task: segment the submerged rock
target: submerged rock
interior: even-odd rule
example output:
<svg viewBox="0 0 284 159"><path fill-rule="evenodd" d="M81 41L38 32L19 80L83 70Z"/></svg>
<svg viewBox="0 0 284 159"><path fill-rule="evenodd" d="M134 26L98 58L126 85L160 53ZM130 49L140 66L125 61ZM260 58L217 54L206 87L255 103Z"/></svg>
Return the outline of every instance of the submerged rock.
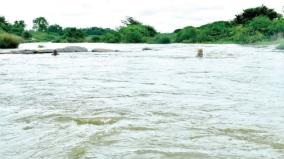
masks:
<svg viewBox="0 0 284 159"><path fill-rule="evenodd" d="M7 54L35 54L36 50L13 50L9 52L4 52Z"/></svg>
<svg viewBox="0 0 284 159"><path fill-rule="evenodd" d="M92 52L119 52L119 50L106 49L102 49L98 48L97 49L93 49Z"/></svg>
<svg viewBox="0 0 284 159"><path fill-rule="evenodd" d="M32 50L27 49L23 50L13 50L8 52L4 52L1 54L39 54L52 53L53 51L52 49L48 49L36 50Z"/></svg>
<svg viewBox="0 0 284 159"><path fill-rule="evenodd" d="M88 49L84 47L76 46L68 46L68 47L56 49L58 52L88 52Z"/></svg>
<svg viewBox="0 0 284 159"><path fill-rule="evenodd" d="M154 49L147 47L143 48L142 47L142 51L147 51L154 50Z"/></svg>

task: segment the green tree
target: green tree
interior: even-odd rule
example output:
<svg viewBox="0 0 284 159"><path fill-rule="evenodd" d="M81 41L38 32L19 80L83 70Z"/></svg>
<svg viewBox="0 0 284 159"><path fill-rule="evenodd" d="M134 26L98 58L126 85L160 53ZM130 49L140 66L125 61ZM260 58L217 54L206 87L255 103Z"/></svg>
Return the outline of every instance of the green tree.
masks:
<svg viewBox="0 0 284 159"><path fill-rule="evenodd" d="M59 25L56 24L48 26L47 31L49 32L56 33L60 35L64 34L63 33L63 28Z"/></svg>
<svg viewBox="0 0 284 159"><path fill-rule="evenodd" d="M178 32L176 38L176 42L186 42L184 41L191 42L196 42L197 36L197 32L196 28L190 26L188 27L187 27L183 29Z"/></svg>
<svg viewBox="0 0 284 159"><path fill-rule="evenodd" d="M24 31L21 36L25 39L30 39L32 36L32 34L28 31Z"/></svg>
<svg viewBox="0 0 284 159"><path fill-rule="evenodd" d="M267 35L269 34L269 27L272 22L268 17L264 16L258 16L260 17L255 17L249 24L249 29L253 32L254 32L258 31Z"/></svg>
<svg viewBox="0 0 284 159"><path fill-rule="evenodd" d="M119 43L121 41L121 37L119 33L115 32L108 32L110 33L106 33L106 34L102 36L101 40L104 42L111 43Z"/></svg>
<svg viewBox="0 0 284 159"><path fill-rule="evenodd" d="M10 25L9 24L6 20L4 16L0 16L0 31L3 30L1 31L9 32L10 28Z"/></svg>
<svg viewBox="0 0 284 159"><path fill-rule="evenodd" d="M207 37L206 41L216 41L221 40L229 36L230 36L231 29L232 27L231 23L224 21L218 21L208 24L204 25L198 28L200 31L207 35Z"/></svg>
<svg viewBox="0 0 284 159"><path fill-rule="evenodd" d="M268 28L271 33L274 34L280 33L284 33L284 19L281 19L273 21L272 22L269 26Z"/></svg>
<svg viewBox="0 0 284 159"><path fill-rule="evenodd" d="M140 25L129 25L125 27L122 27L119 31L122 37L122 41L128 43L139 43L146 42L146 38L149 34L148 35L148 31L144 26Z"/></svg>
<svg viewBox="0 0 284 159"><path fill-rule="evenodd" d="M123 24L127 26L130 25L142 25L142 23L132 17L126 17L126 19L122 21Z"/></svg>
<svg viewBox="0 0 284 159"><path fill-rule="evenodd" d="M66 41L69 42L82 42L84 40L85 36L83 32L79 29L72 27L70 28L65 28L64 31L64 39L68 40Z"/></svg>
<svg viewBox="0 0 284 159"><path fill-rule="evenodd" d="M12 33L16 34L17 35L21 36L25 30L26 25L24 21L22 20L18 21L15 21L12 27Z"/></svg>
<svg viewBox="0 0 284 159"><path fill-rule="evenodd" d="M48 25L49 25L47 21L44 17L39 17L33 20L33 29L35 29L37 31L42 32L47 31Z"/></svg>
<svg viewBox="0 0 284 159"><path fill-rule="evenodd" d="M171 43L171 41L170 37L166 34L159 34L155 36L151 42L150 40L150 43L161 44L167 44Z"/></svg>
<svg viewBox="0 0 284 159"><path fill-rule="evenodd" d="M272 20L283 17L282 16L282 15L278 13L274 10L267 7L263 5L262 6L254 8L245 9L243 12L243 13L236 15L234 22L237 24L244 24L250 21L256 17L261 16L266 16L271 20Z"/></svg>

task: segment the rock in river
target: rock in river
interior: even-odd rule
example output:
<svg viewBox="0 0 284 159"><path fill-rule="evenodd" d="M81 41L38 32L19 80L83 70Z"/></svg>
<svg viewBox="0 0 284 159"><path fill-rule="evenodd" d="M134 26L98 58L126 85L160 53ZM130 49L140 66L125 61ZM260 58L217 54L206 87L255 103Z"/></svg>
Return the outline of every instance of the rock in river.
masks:
<svg viewBox="0 0 284 159"><path fill-rule="evenodd" d="M147 47L146 47L141 50L143 51L147 51L154 50L154 49Z"/></svg>
<svg viewBox="0 0 284 159"><path fill-rule="evenodd" d="M58 52L88 52L88 49L83 47L77 46L68 46L68 47L56 49Z"/></svg>
<svg viewBox="0 0 284 159"><path fill-rule="evenodd" d="M53 51L52 49L48 49L34 50L24 49L26 50L14 50L7 52L0 53L3 54L39 54L52 53Z"/></svg>
<svg viewBox="0 0 284 159"><path fill-rule="evenodd" d="M97 48L98 49L93 49L92 52L119 52L119 50L103 49Z"/></svg>

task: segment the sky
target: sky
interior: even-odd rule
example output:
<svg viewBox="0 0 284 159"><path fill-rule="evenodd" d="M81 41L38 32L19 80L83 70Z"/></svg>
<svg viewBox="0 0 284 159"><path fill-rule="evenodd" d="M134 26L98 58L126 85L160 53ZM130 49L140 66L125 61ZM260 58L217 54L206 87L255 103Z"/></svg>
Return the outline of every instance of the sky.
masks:
<svg viewBox="0 0 284 159"><path fill-rule="evenodd" d="M191 25L192 26L199 26L210 22L222 20L232 20L236 14L241 13L243 9L259 6L263 4L279 12L283 13L284 0L2 0L0 7L0 16L5 16L8 21L12 22L16 20L24 20L30 29L32 26L32 20L37 17L44 16L50 24L58 24L64 27L90 27L94 26L101 27L105 27L114 29L120 26L123 19L128 16L131 16L144 23L155 27L159 32L171 32L176 29Z"/></svg>

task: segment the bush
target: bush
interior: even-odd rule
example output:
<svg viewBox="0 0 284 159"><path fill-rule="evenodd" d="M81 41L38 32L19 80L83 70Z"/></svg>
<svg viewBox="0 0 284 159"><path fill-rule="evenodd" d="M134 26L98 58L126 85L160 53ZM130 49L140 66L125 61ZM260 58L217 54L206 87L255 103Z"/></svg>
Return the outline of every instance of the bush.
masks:
<svg viewBox="0 0 284 159"><path fill-rule="evenodd" d="M68 42L83 42L85 37L84 33L79 29L75 28L65 28L64 31L64 39Z"/></svg>
<svg viewBox="0 0 284 159"><path fill-rule="evenodd" d="M32 35L29 31L25 31L22 33L22 37L25 39L29 39L33 36Z"/></svg>
<svg viewBox="0 0 284 159"><path fill-rule="evenodd" d="M275 34L280 33L284 33L284 19L278 19L280 20L276 20L272 21L272 22L269 26L268 28L270 33Z"/></svg>
<svg viewBox="0 0 284 159"><path fill-rule="evenodd" d="M129 25L125 27L122 27L119 31L121 35L122 41L128 43L141 43L146 42L145 36L146 37L148 36L148 32L146 28L141 25Z"/></svg>
<svg viewBox="0 0 284 159"><path fill-rule="evenodd" d="M256 32L254 31L258 31L267 35L269 34L269 27L272 22L271 21L268 17L262 16L261 16L254 18L249 24L249 28L250 30Z"/></svg>
<svg viewBox="0 0 284 159"><path fill-rule="evenodd" d="M169 36L162 34L158 34L160 35L156 35L153 39L149 41L150 43L161 44L167 44L171 43L171 41L170 37L167 37Z"/></svg>
<svg viewBox="0 0 284 159"><path fill-rule="evenodd" d="M284 50L284 43L282 43L276 47L278 48L276 49L283 50Z"/></svg>
<svg viewBox="0 0 284 159"><path fill-rule="evenodd" d="M106 34L101 37L103 38L101 38L103 42L112 43L119 43L121 41L121 37L120 37L119 33L115 32L111 33L106 33Z"/></svg>
<svg viewBox="0 0 284 159"><path fill-rule="evenodd" d="M183 41L190 42L196 42L197 35L197 31L196 28L192 27L187 27L181 30L177 33L176 42L185 42Z"/></svg>
<svg viewBox="0 0 284 159"><path fill-rule="evenodd" d="M20 43L24 41L23 40L21 37L14 35L6 33L1 33L0 36L0 48L5 48L3 49L12 48L17 48Z"/></svg>
<svg viewBox="0 0 284 159"><path fill-rule="evenodd" d="M260 42L264 40L265 40L265 36L260 32L259 31L253 32L251 32L248 28L238 27L237 27L235 31L235 33L233 37L232 38L233 41L237 43L243 44L247 44L251 43Z"/></svg>
<svg viewBox="0 0 284 159"><path fill-rule="evenodd" d="M95 36L91 36L90 41L91 42L100 42L101 40L101 36L97 35L93 35Z"/></svg>
<svg viewBox="0 0 284 159"><path fill-rule="evenodd" d="M202 38L204 39L201 40L209 41L216 41L221 40L229 36L232 28L232 24L228 22L224 21L216 21L218 22L209 23L211 24L204 25L198 28L200 34L207 35L207 39ZM200 41L202 42L204 41Z"/></svg>

